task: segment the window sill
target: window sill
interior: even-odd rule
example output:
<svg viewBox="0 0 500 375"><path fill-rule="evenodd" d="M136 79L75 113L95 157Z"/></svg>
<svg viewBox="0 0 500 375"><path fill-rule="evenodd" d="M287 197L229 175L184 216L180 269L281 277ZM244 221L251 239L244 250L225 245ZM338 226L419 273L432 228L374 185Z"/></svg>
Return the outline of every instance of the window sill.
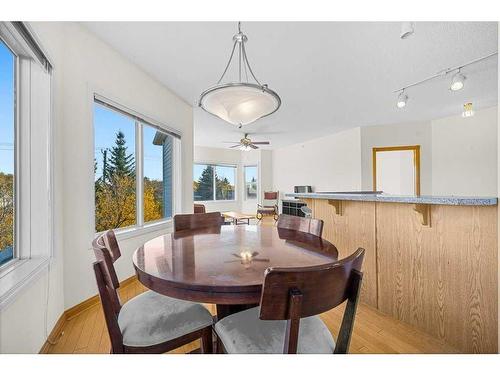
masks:
<svg viewBox="0 0 500 375"><path fill-rule="evenodd" d="M140 227L131 227L120 229L115 230L115 233L118 240L124 240L144 235L161 230L171 232L173 228L173 219L166 219L168 220L154 222L145 224ZM96 233L96 237L104 232L99 232L101 233Z"/></svg>
<svg viewBox="0 0 500 375"><path fill-rule="evenodd" d="M50 261L50 257L42 257L40 258L23 259L14 261L7 267L0 272L0 311L8 305L15 297L22 290L32 281L38 277L43 270L47 269Z"/></svg>

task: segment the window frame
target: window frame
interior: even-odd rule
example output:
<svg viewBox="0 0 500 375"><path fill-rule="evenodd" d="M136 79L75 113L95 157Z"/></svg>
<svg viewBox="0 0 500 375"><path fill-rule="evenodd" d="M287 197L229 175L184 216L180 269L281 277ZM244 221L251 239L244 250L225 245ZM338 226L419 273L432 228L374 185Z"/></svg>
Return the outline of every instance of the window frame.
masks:
<svg viewBox="0 0 500 375"><path fill-rule="evenodd" d="M135 134L135 145L134 152L136 175L135 179L136 187L136 224L119 228L108 228L114 230L119 239L125 239L152 232L158 230L172 227L173 217L179 210L182 197L181 176L181 147L182 133L176 129L170 127L120 103L124 102L119 99L109 99L110 95L102 95L96 90L91 90L91 121L93 137L92 138L92 153L95 149L95 128L94 105L97 104L107 108L107 109L129 117L134 122ZM143 132L144 126L148 126L173 137L172 174L172 217L169 217L147 222L144 219L144 161ZM96 232L95 207L94 202L93 219L93 228L94 238L106 231ZM92 184L92 191L93 201L95 202L95 187L94 182ZM93 181L95 180L95 174L93 174Z"/></svg>
<svg viewBox="0 0 500 375"><path fill-rule="evenodd" d="M259 170L260 172L259 165L257 164L249 164L243 166L243 170L244 190L244 199L247 201L258 201L258 199L260 195L260 177ZM255 167L257 170L257 188L256 197L254 198L248 198L247 193L247 189L246 168L248 167Z"/></svg>
<svg viewBox="0 0 500 375"><path fill-rule="evenodd" d="M213 200L194 200L194 191L193 194L193 201L196 203L200 202L203 203L217 203L234 202L238 202L238 176L239 168L238 164L227 163L221 162L217 162L193 161L193 169L195 165L201 165L210 166L214 167L214 174L212 183L213 185ZM217 200L216 197L216 178L215 180L216 172L216 167L230 167L234 168L234 199L230 200ZM194 183L194 176L193 181Z"/></svg>
<svg viewBox="0 0 500 375"><path fill-rule="evenodd" d="M53 66L48 56L40 45L39 41L28 24L21 22L0 22L0 36L3 42L15 56L14 97L15 101L14 124L14 216L14 258L0 267L0 310L9 305L21 291L48 268L54 255L54 237L53 146ZM44 100L33 101L32 97L40 92ZM33 139L43 139L39 144L30 142ZM40 220L44 220L45 227L36 225ZM41 175L43 183L36 179Z"/></svg>

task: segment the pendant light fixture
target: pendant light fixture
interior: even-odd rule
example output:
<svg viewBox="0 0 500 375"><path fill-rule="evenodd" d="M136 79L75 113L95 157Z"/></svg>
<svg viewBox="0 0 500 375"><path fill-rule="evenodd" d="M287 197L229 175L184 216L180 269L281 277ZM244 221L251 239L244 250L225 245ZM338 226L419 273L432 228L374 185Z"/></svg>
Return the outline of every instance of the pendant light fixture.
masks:
<svg viewBox="0 0 500 375"><path fill-rule="evenodd" d="M246 35L241 32L241 23L238 21L238 33L233 36L233 46L230 57L222 74L216 85L205 90L201 95L198 103L200 107L209 113L218 117L223 120L240 127L252 123L261 118L269 115L277 111L281 104L281 100L277 93L269 88L266 84L261 84L253 72L249 64L245 48L245 44L248 39ZM222 82L227 72L235 54L237 50L238 60L238 82ZM250 82L248 78L249 73L254 82ZM245 80L242 79L244 74Z"/></svg>

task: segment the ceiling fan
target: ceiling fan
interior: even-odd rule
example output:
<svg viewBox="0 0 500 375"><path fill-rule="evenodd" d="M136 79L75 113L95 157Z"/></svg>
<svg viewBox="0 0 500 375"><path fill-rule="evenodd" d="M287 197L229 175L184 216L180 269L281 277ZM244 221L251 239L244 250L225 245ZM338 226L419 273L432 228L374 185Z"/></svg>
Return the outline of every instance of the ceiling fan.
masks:
<svg viewBox="0 0 500 375"><path fill-rule="evenodd" d="M230 147L231 148L239 148L239 149L244 151L248 151L252 149L256 149L260 148L255 145L268 145L271 143L268 141L256 142L252 142L250 138L248 138L248 133L245 133L243 138L238 142L223 142L226 143L234 143L236 144Z"/></svg>

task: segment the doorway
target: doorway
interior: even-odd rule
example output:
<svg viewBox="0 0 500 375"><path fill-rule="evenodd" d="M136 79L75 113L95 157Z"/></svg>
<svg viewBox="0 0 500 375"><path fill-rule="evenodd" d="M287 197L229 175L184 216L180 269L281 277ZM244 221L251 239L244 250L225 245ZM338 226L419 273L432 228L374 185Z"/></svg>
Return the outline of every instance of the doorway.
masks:
<svg viewBox="0 0 500 375"><path fill-rule="evenodd" d="M372 154L373 162L373 191L382 191L387 194L420 196L420 145L414 145L411 146L375 147Z"/></svg>

